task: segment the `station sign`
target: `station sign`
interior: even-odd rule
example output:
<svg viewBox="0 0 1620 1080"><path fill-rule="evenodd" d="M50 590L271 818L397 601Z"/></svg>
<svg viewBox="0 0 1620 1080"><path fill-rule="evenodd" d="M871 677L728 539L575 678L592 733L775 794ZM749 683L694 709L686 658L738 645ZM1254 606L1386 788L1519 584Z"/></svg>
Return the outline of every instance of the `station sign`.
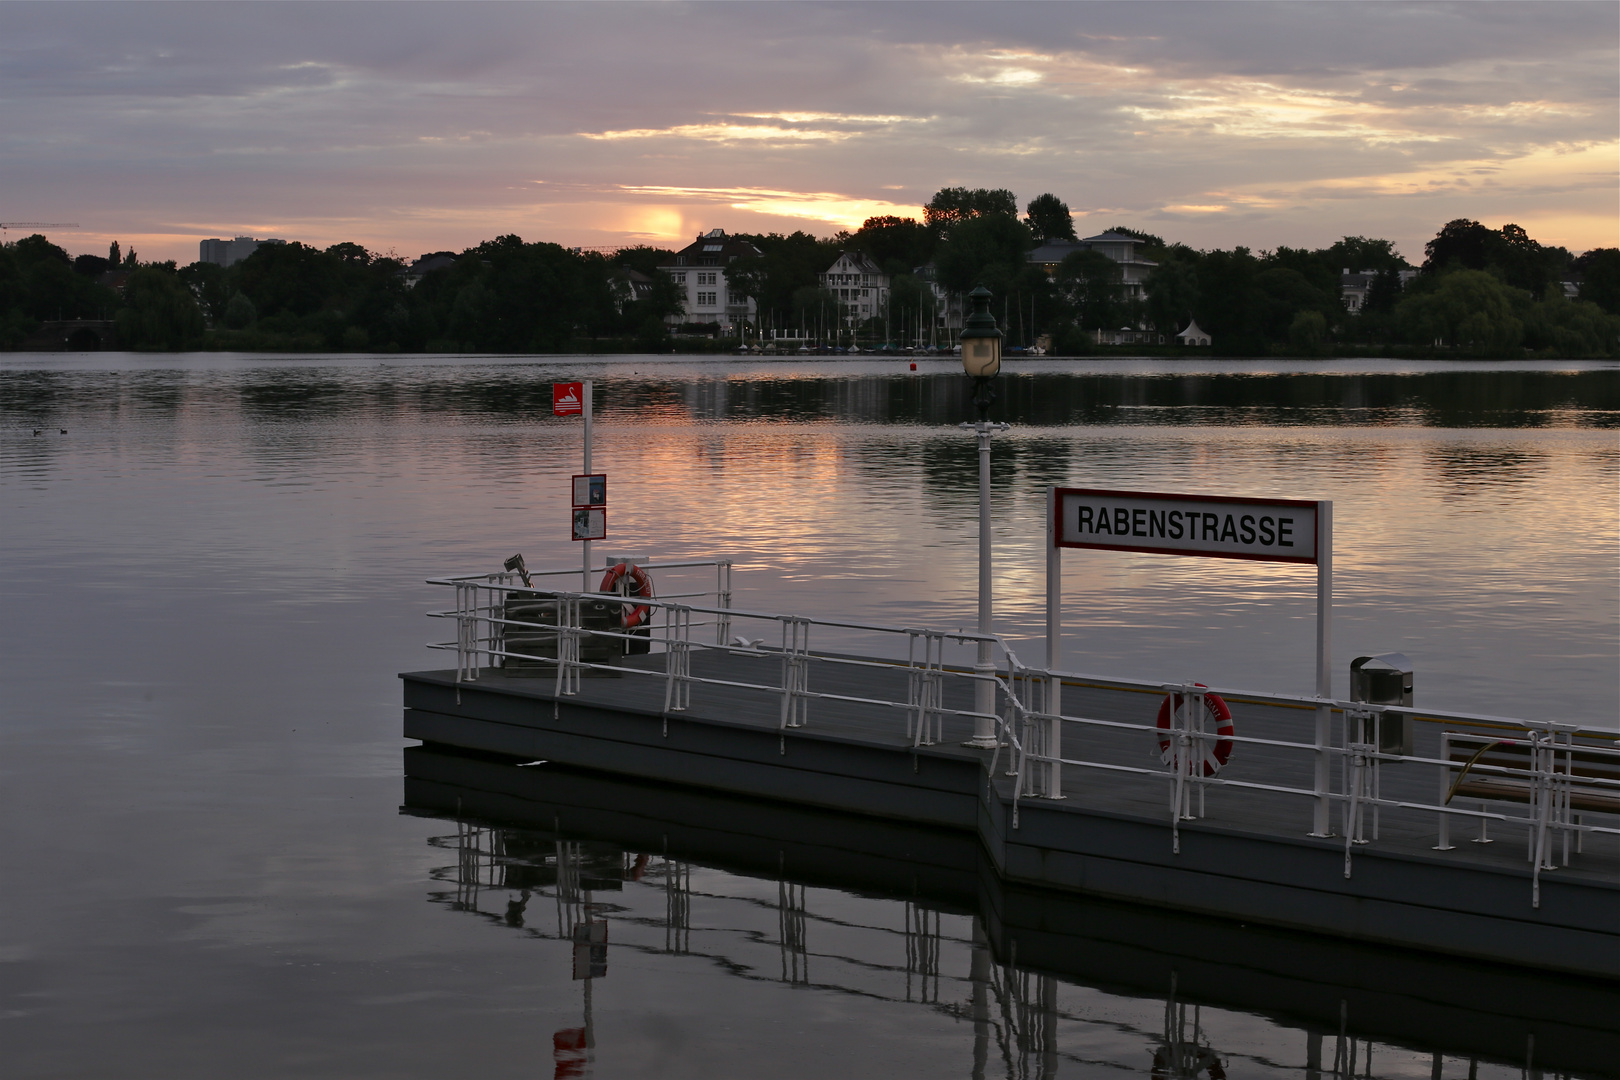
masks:
<svg viewBox="0 0 1620 1080"><path fill-rule="evenodd" d="M555 416L583 415L584 410L584 385L582 381L553 383L553 412Z"/></svg>
<svg viewBox="0 0 1620 1080"><path fill-rule="evenodd" d="M605 506L607 502L606 495L606 474L573 474L572 479L572 506L576 509L586 507Z"/></svg>
<svg viewBox="0 0 1620 1080"><path fill-rule="evenodd" d="M1084 548L1313 564L1318 562L1318 503L1311 501L1156 493L1056 487L1052 539L1057 547Z"/></svg>

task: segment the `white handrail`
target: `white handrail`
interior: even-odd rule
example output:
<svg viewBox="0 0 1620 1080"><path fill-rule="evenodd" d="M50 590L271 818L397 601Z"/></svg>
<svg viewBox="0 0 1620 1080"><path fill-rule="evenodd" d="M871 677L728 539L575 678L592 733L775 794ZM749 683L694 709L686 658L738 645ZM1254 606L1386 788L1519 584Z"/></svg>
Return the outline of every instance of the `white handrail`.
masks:
<svg viewBox="0 0 1620 1080"><path fill-rule="evenodd" d="M1620 759L1615 733L1563 723L1468 712L1379 705L1331 698L1106 676L1025 666L1005 637L962 630L942 630L739 609L730 605L729 561L647 563L648 568L721 567L714 604L685 602L689 596L649 598L568 590L536 590L506 572L433 579L428 583L455 588L457 607L429 615L456 620L457 640L428 646L457 652L456 683L476 682L480 671L513 660L554 665L558 698L581 693L580 675L593 669L660 679L665 715L687 711L696 688L711 687L766 691L779 696L777 724L783 753L789 731L809 725L812 702L832 702L897 710L904 714L904 738L914 748L942 739L945 719L985 718L984 712L946 705L945 685L993 683L1006 708L992 715L997 738L986 781L994 786L1002 748L1010 753L1013 828L1018 828L1020 803L1025 796L1064 797L1061 769L1063 765L1156 783L1170 781L1172 852L1181 852L1181 822L1205 817L1204 793L1211 788L1261 792L1342 805L1346 878L1352 874L1352 847L1378 842L1380 810L1432 813L1443 826L1453 815L1528 827L1534 863L1532 903L1540 904L1540 871L1552 865L1551 832L1563 833L1566 863L1570 835L1620 835L1620 829L1571 812L1573 791L1620 791L1620 780L1578 774L1557 756L1576 752ZM1481 775L1509 775L1530 785L1528 815L1382 797L1377 778L1379 765L1397 762L1436 767L1445 775L1459 767L1442 748L1440 757L1388 752L1354 739L1348 722L1341 745L1203 731L1198 703L1213 693L1232 701L1307 709L1328 708L1352 716L1408 715L1435 723L1508 728L1526 734L1534 750L1529 769L1474 764ZM1324 754L1343 765L1338 786L1317 771L1310 787L1204 774L1205 749L1214 741L1273 748L1311 758ZM1044 711L1059 683L1083 683L1103 688L1183 695L1171 727ZM1176 743L1168 770L1066 756L1058 749L1062 724L1167 737ZM812 667L906 670L905 697L872 697L812 684ZM707 648L778 659L776 682L693 674L690 653ZM905 658L812 651L809 641L816 628L905 637ZM646 635L583 626L582 608L593 603L644 605L663 616L663 633L650 626ZM593 638L661 646L668 654L662 666L635 666L586 660L583 644ZM728 643L725 636L733 622L776 623L782 638L778 648ZM987 640L1002 657L993 674L976 671L965 654L960 665L945 662L948 643L967 649ZM555 623L508 618L505 598L512 593L554 604ZM504 647L513 629L540 632L556 641L553 657ZM696 615L725 629L714 644L693 640ZM1371 807L1375 818L1371 840L1362 831L1362 813ZM529 578L578 575L569 570L531 572Z"/></svg>

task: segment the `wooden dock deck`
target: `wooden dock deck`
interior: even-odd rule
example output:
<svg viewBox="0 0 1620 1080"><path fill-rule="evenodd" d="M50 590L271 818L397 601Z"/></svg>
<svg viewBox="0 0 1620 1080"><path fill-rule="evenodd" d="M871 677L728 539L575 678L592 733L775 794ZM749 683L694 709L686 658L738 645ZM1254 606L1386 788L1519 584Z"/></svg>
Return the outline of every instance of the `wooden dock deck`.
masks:
<svg viewBox="0 0 1620 1080"><path fill-rule="evenodd" d="M1473 843L1477 828L1453 824L1453 850L1435 852L1436 814L1385 809L1376 841L1352 847L1348 878L1343 837L1312 838L1310 798L1219 786L1208 790L1202 818L1180 821L1179 853L1171 848L1170 779L1065 765L1061 799L1022 797L1015 808L1005 751L990 776L991 752L961 746L971 734L969 719L945 716L942 741L914 747L904 708L874 703L811 700L806 726L781 730L780 653L709 649L690 654L693 677L763 686L702 685L687 711L665 712L664 655L631 657L618 677L584 678L576 695L556 696L554 677L515 677L492 668L459 685L452 670L406 673L404 735L427 743L566 765L976 834L997 874L1010 882L1422 950L1613 979L1620 978L1620 837L1593 835L1557 869L1541 871L1539 907L1534 907L1525 830L1496 828L1490 844ZM1142 768L1159 768L1156 741L1145 732L1065 725L1064 757ZM906 702L908 669L878 664L821 670L812 665L810 688L878 702ZM1240 744L1220 777L1310 789L1310 757L1275 747ZM1138 723L1152 721L1161 697L1135 691L1069 684L1064 691L1065 714ZM1309 743L1315 718L1309 710L1239 700L1231 702L1239 734ZM1383 768L1383 797L1436 802L1438 767L1406 763ZM945 680L946 708L969 709L971 689L965 680ZM1418 754L1438 752L1439 727L1419 724Z"/></svg>

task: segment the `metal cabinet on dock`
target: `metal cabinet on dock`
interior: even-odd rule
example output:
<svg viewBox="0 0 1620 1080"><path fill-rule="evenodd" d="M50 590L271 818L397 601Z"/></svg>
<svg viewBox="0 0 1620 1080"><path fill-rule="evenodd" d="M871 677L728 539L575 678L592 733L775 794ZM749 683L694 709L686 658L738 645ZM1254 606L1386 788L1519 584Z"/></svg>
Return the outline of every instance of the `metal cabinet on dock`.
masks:
<svg viewBox="0 0 1620 1080"><path fill-rule="evenodd" d="M1411 706L1413 702L1413 670L1410 660L1401 653L1386 653L1370 656L1361 656L1352 661L1350 668L1351 700L1370 704ZM1411 713L1385 712L1378 724L1377 742L1380 752L1409 755L1414 752L1414 719ZM1364 733L1363 741L1374 742L1374 733L1368 720L1368 729Z"/></svg>
<svg viewBox="0 0 1620 1080"><path fill-rule="evenodd" d="M555 593L532 591L514 591L506 594L503 612L504 622L499 625L497 647L506 653L501 666L508 675L550 676L556 674L559 636L558 627L564 603ZM579 659L588 664L617 664L625 654L623 639L590 632L581 639ZM581 626L588 631L617 632L619 620L618 604L607 601L581 601ZM585 668L586 677L610 674L594 668Z"/></svg>

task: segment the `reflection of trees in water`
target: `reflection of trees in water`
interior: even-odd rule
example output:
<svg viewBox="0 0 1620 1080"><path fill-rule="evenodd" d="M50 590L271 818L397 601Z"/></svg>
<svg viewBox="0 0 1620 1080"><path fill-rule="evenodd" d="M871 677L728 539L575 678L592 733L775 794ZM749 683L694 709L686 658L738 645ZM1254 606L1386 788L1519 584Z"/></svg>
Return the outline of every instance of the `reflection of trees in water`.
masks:
<svg viewBox="0 0 1620 1080"><path fill-rule="evenodd" d="M1611 371L1427 371L1415 373L1091 373L1078 363L1073 371L1002 375L994 416L1023 426L1139 424L1158 425L1379 424L1521 427L1560 425L1609 426L1620 422L1620 384ZM247 369L21 372L0 378L0 415L44 416L119 402L172 411L194 401L233 402L253 420L407 413L532 420L551 416L551 383L562 375L539 365L487 366L419 365L393 361L373 367L258 366ZM849 423L947 425L971 418L970 382L958 373L841 376L819 372L801 377L751 369L734 375L702 373L676 378L610 370L596 381L598 414L605 419L672 420L836 421Z"/></svg>
<svg viewBox="0 0 1620 1080"><path fill-rule="evenodd" d="M1549 455L1543 451L1527 447L1470 443L1445 443L1425 448L1425 463L1432 468L1442 488L1450 495L1463 496L1482 494L1497 486L1526 483L1546 473L1549 467Z"/></svg>
<svg viewBox="0 0 1620 1080"><path fill-rule="evenodd" d="M1416 374L1205 373L1189 374L1076 373L1006 374L998 382L994 417L1023 425L1263 425L1267 424L1348 425L1417 424L1432 426L1536 427L1557 423L1615 423L1620 396L1610 372L1427 372ZM885 424L949 424L972 418L968 380L954 373L838 378L708 378L688 383L687 400L696 419L831 420ZM614 387L603 408L635 411L634 390Z"/></svg>

